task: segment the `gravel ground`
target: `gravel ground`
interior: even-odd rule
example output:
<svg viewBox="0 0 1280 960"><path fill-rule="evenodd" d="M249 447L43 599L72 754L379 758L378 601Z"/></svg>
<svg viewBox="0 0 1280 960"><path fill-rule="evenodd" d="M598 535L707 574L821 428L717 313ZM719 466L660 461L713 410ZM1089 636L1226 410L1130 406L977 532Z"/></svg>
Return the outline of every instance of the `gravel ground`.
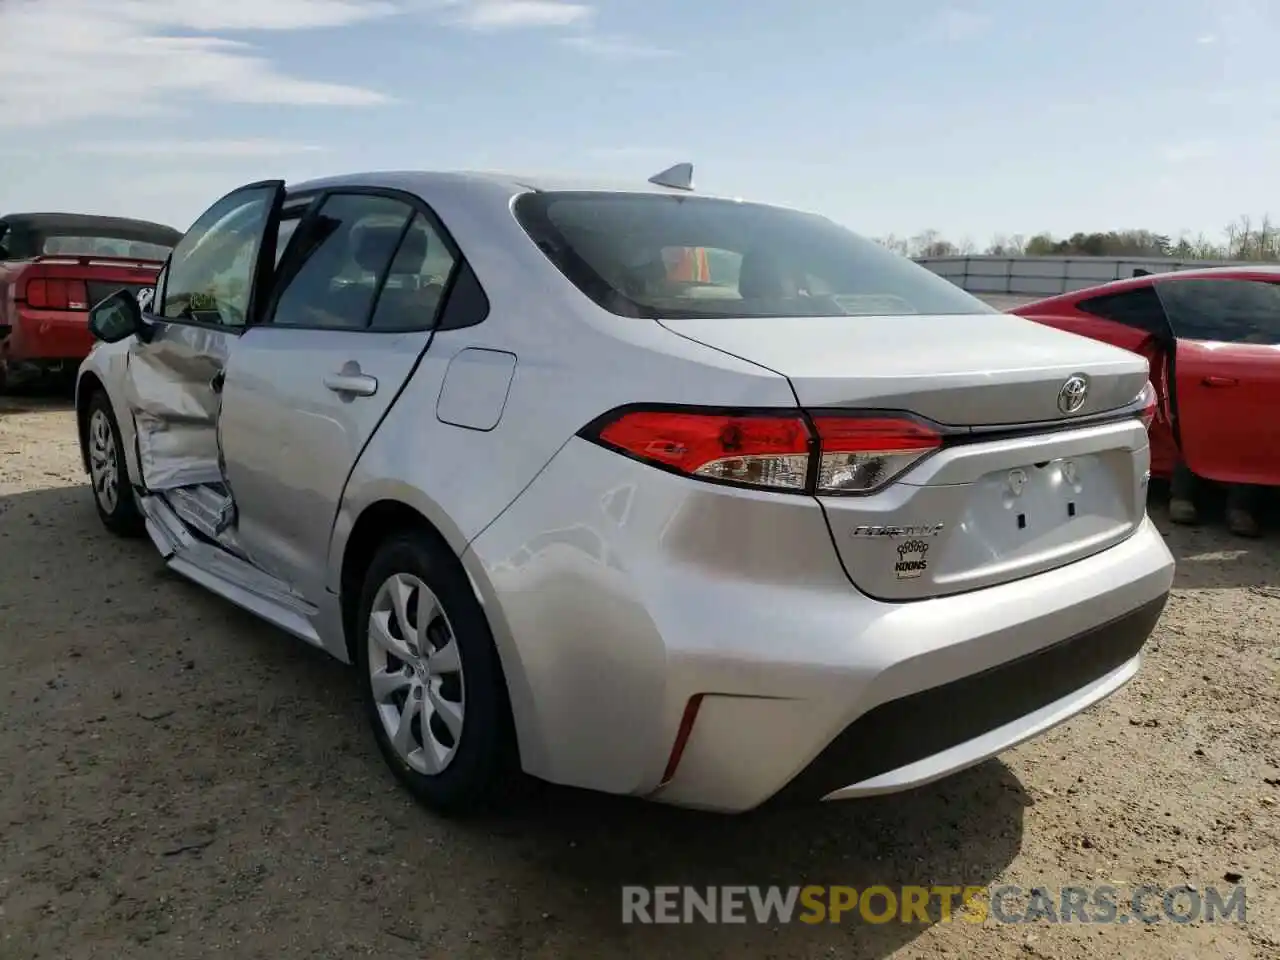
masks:
<svg viewBox="0 0 1280 960"><path fill-rule="evenodd" d="M1114 698L1030 745L945 782L897 797L726 819L558 789L542 790L523 811L501 822L444 823L410 802L384 769L358 714L355 679L345 668L166 572L148 544L119 542L101 531L79 468L72 418L62 403L0 400L0 908L0 957L424 958L799 957L1280 958L1280 804L1280 535L1258 542L1233 541L1214 526L1166 534L1180 564L1175 592L1138 679ZM1248 923L1177 925L996 924L623 927L619 920L621 884L1017 884L1025 887L1099 884L1223 885L1238 874L1248 889Z"/></svg>

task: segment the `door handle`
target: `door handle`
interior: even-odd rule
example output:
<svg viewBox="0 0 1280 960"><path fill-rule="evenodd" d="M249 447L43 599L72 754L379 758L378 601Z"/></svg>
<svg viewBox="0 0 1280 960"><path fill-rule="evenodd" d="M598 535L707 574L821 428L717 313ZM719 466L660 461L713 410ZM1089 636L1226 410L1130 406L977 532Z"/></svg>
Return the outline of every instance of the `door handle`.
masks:
<svg viewBox="0 0 1280 960"><path fill-rule="evenodd" d="M366 397L376 394L378 383L375 377L363 374L334 373L325 376L323 381L326 388L336 393Z"/></svg>
<svg viewBox="0 0 1280 960"><path fill-rule="evenodd" d="M1213 388L1231 387L1238 385L1238 379L1236 378L1217 375L1207 375L1202 380L1202 385Z"/></svg>

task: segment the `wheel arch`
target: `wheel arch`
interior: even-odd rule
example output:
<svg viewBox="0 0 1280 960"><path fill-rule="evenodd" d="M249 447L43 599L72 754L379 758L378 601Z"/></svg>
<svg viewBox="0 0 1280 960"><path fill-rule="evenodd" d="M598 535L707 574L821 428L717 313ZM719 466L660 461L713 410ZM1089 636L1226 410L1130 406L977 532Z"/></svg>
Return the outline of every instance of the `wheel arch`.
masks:
<svg viewBox="0 0 1280 960"><path fill-rule="evenodd" d="M335 533L335 554L339 555L336 589L338 595L343 637L349 662L357 663L358 608L364 573L381 543L393 534L412 529L432 540L456 562L466 577L485 617L492 635L513 720L522 764L528 770L528 759L545 751L536 734L536 721L531 693L523 663L484 570L466 549L467 542L458 529L446 520L438 524L423 510L397 496L383 496L366 505L353 519L338 544L338 534L347 525L340 521Z"/></svg>

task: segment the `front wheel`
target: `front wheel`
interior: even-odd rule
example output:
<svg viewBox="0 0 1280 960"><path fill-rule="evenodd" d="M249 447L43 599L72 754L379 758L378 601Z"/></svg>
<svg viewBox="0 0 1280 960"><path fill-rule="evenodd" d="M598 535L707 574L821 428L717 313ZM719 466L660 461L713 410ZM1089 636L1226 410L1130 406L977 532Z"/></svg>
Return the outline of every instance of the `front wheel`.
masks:
<svg viewBox="0 0 1280 960"><path fill-rule="evenodd" d="M120 536L133 537L140 536L145 530L144 522L135 502L129 478L122 437L108 397L102 390L98 390L90 398L85 442L95 506L102 522L107 529Z"/></svg>
<svg viewBox="0 0 1280 960"><path fill-rule="evenodd" d="M441 813L456 814L487 808L508 797L521 776L509 703L499 660L484 613L455 557L430 537L413 533L396 535L380 547L366 575L359 612L356 657L367 715L382 755L400 780L424 803Z"/></svg>

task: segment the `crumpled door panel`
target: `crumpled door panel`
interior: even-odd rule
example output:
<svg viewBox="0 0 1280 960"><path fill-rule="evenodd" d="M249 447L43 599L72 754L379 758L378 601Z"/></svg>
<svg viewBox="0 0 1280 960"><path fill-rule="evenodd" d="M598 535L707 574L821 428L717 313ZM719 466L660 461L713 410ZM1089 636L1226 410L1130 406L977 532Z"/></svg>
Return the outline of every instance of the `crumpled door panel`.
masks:
<svg viewBox="0 0 1280 960"><path fill-rule="evenodd" d="M134 342L128 357L127 402L135 420L141 478L148 491L158 491L223 481L218 425L221 402L221 384L234 334L185 325L159 325L151 343Z"/></svg>

